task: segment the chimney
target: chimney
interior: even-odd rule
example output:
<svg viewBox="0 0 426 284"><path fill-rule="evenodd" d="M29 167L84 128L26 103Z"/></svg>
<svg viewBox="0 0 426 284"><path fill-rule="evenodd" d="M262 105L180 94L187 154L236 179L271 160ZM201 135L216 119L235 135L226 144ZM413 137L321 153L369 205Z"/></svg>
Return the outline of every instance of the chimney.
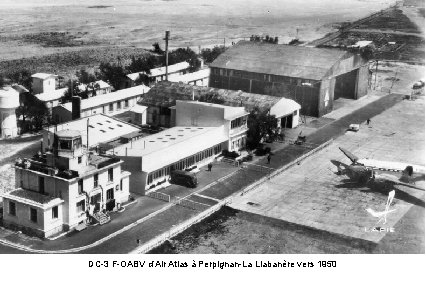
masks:
<svg viewBox="0 0 426 284"><path fill-rule="evenodd" d="M79 119L81 116L81 97L77 96L73 96L71 102L72 100L72 120Z"/></svg>

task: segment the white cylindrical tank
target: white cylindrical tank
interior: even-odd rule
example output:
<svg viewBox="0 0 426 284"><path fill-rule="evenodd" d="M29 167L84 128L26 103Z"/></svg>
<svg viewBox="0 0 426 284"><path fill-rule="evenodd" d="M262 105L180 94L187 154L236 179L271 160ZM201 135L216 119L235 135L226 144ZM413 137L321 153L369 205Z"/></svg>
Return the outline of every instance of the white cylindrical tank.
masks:
<svg viewBox="0 0 426 284"><path fill-rule="evenodd" d="M18 135L17 121L16 114L16 110L19 106L19 93L11 87L4 87L0 89L0 138L7 138L14 137Z"/></svg>

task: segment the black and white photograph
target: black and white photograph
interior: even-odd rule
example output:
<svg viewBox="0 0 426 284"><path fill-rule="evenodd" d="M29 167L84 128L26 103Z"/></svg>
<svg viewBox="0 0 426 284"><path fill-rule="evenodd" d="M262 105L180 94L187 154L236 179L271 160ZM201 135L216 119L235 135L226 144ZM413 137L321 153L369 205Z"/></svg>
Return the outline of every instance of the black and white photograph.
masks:
<svg viewBox="0 0 426 284"><path fill-rule="evenodd" d="M119 262L104 265L102 255L139 255L134 260L150 262L150 257L168 257L169 261L194 256L186 265L205 266L204 261L222 256L243 259L242 266L289 265L287 256L310 255L319 261L304 265L306 274L309 267L333 268L337 264L333 256L377 255L421 255L425 256L425 4L424 0L28 0L0 0L0 260L7 262L6 255L48 255L51 262L64 255L82 255L90 258L68 264L96 270L101 266L112 267ZM248 256L271 257L271 262L260 262ZM237 264L218 264L219 271ZM338 258L337 267L347 260ZM40 258L30 258L37 264Z"/></svg>

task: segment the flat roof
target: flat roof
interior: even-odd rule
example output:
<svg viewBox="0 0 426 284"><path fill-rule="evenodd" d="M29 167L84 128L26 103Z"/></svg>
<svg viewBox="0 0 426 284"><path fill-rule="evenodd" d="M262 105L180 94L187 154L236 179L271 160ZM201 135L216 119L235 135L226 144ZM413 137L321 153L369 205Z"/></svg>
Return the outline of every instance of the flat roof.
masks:
<svg viewBox="0 0 426 284"><path fill-rule="evenodd" d="M26 190L20 188L4 193L2 196L9 199L22 203L32 206L38 207L44 209L55 206L64 202L62 199L55 197L41 194L37 192Z"/></svg>
<svg viewBox="0 0 426 284"><path fill-rule="evenodd" d="M296 78L300 78L316 80L321 80L332 67L336 63L343 57L349 53L345 51L327 48L319 48L278 44L262 43L246 41L240 41L220 55L210 66L211 67L230 69L265 74L269 74Z"/></svg>
<svg viewBox="0 0 426 284"><path fill-rule="evenodd" d="M178 126L163 131L140 139L132 142L132 144L128 143L113 149L115 155L122 156L141 157L142 159L142 171L150 172L190 156L198 152L209 148L220 143L227 141L229 139L225 134L223 126L217 127L194 127ZM155 157L147 161L143 157L155 153Z"/></svg>
<svg viewBox="0 0 426 284"><path fill-rule="evenodd" d="M190 67L190 65L188 62L184 61L185 62L182 62L171 65L168 66L168 73L178 72L179 71L184 70ZM159 75L164 75L166 72L166 67L164 66L162 67L161 67L150 69L150 73L152 73L148 76L154 77L161 76Z"/></svg>
<svg viewBox="0 0 426 284"><path fill-rule="evenodd" d="M60 88L62 89L57 89L53 91L49 92L46 92L38 94L35 95L38 100L45 102L47 102L61 99L65 94L65 92L69 89L67 88Z"/></svg>
<svg viewBox="0 0 426 284"><path fill-rule="evenodd" d="M147 93L151 89L144 85L140 85L133 87L124 89L113 92L107 94L95 96L90 98L84 99L81 100L81 110L83 111L91 108L96 107L103 105L130 98ZM60 105L69 111L72 111L72 101L67 103Z"/></svg>
<svg viewBox="0 0 426 284"><path fill-rule="evenodd" d="M247 115L250 113L246 112L244 107L236 107L223 105L197 101L179 101L179 100L176 102L182 102L188 104L192 104L208 106L218 108L224 109L224 119L228 120L232 120L232 119Z"/></svg>
<svg viewBox="0 0 426 284"><path fill-rule="evenodd" d="M168 66L168 74L172 73L187 69L191 66L188 62L184 61L185 62L182 62L171 65ZM165 75L166 71L166 66L161 66L163 67L159 67L150 69L150 74L146 74L151 77L155 77L163 75ZM134 81L138 79L140 75L141 74L145 74L145 72L141 71L142 72L137 72L126 75L128 78Z"/></svg>
<svg viewBox="0 0 426 284"><path fill-rule="evenodd" d="M195 136L201 135L209 131L216 129L218 127L196 127L176 126L178 127L173 127L152 135L147 136L139 140L132 142L132 149L138 150L138 155L142 156L146 154L158 151L164 148L167 148L174 145L186 140L190 139ZM124 148L120 149L116 149L119 153L115 153L119 155L125 154Z"/></svg>
<svg viewBox="0 0 426 284"><path fill-rule="evenodd" d="M202 79L208 78L210 74L210 68L206 68L198 71L181 75L171 76L173 77L169 78L169 81L174 82L180 82L187 83L195 81Z"/></svg>
<svg viewBox="0 0 426 284"><path fill-rule="evenodd" d="M36 78L38 78L44 80L51 77L57 77L57 75L45 73L36 73L32 75L31 76L31 77Z"/></svg>
<svg viewBox="0 0 426 284"><path fill-rule="evenodd" d="M56 126L58 132L64 130L76 130L80 132L82 137L82 143L85 144L87 143L87 129L89 129L89 148L105 142L117 139L130 133L134 133L142 130L132 125L112 117L107 116L103 114L95 114L95 115L78 119L60 124ZM47 131L53 133L55 128L54 127L50 127L45 129ZM86 126L89 121L89 128Z"/></svg>

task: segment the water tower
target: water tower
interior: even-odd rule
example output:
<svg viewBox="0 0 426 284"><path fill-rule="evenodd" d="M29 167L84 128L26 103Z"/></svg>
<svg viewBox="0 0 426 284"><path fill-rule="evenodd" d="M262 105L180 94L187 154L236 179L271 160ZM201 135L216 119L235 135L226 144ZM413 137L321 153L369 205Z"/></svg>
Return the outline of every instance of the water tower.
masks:
<svg viewBox="0 0 426 284"><path fill-rule="evenodd" d="M19 106L19 93L11 87L7 86L4 87L0 87L0 138L9 138L14 137L18 135L17 121L16 114L16 110Z"/></svg>

